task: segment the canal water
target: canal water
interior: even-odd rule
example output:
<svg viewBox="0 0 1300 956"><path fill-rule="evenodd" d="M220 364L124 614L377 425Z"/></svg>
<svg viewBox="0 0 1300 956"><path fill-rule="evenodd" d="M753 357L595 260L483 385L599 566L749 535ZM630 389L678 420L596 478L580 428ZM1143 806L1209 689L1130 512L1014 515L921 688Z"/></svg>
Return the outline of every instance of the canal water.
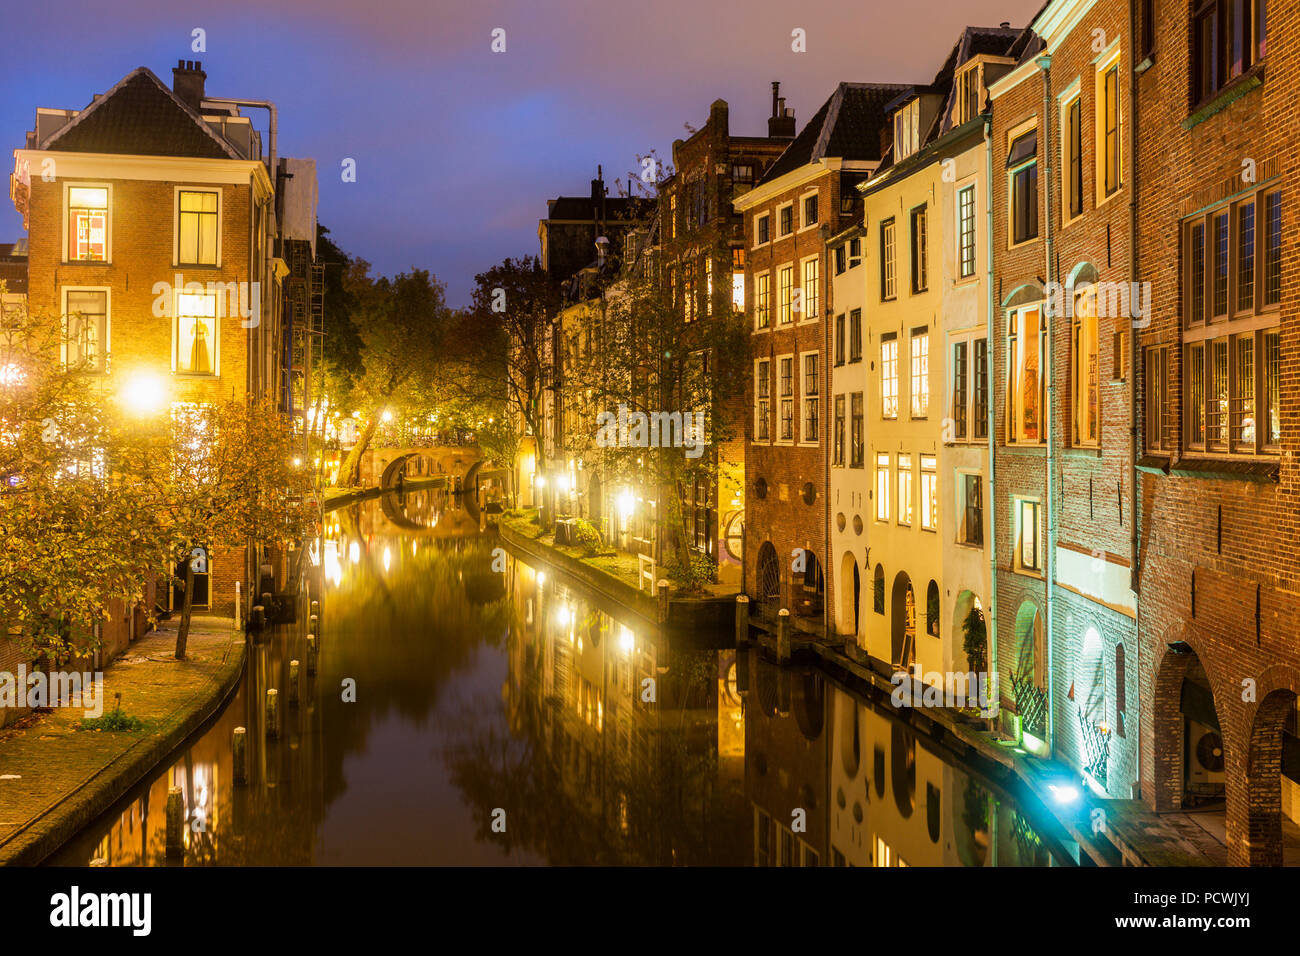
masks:
<svg viewBox="0 0 1300 956"><path fill-rule="evenodd" d="M432 490L358 503L328 514L324 537L313 549L312 594L320 603L321 635L316 674L307 674L306 613L251 643L243 684L225 707L146 780L49 860L56 865L672 864L677 865L1070 865L1073 861L1043 808L1028 795L1008 793L907 727L811 670L779 669L718 639L665 637L647 622L569 586L558 573L508 555L457 497ZM187 820L183 856L166 855L165 807L172 786L185 794ZM236 787L233 779L232 730L247 727L249 781ZM278 688L281 707L279 734L268 739L264 703L268 687ZM290 702L289 660L302 661L297 704Z"/></svg>

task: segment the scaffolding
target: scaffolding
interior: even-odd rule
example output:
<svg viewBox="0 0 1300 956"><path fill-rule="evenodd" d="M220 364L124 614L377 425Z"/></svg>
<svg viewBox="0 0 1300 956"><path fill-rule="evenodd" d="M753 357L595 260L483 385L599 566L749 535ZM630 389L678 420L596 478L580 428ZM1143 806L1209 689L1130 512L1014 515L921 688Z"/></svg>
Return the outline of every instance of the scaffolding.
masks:
<svg viewBox="0 0 1300 956"><path fill-rule="evenodd" d="M303 240L285 240L286 260L289 266L288 291L291 340L288 404L302 442L304 459L310 462L312 439L324 440L324 416L321 407L322 388L324 322L323 313L324 291L324 263L313 258L310 243Z"/></svg>

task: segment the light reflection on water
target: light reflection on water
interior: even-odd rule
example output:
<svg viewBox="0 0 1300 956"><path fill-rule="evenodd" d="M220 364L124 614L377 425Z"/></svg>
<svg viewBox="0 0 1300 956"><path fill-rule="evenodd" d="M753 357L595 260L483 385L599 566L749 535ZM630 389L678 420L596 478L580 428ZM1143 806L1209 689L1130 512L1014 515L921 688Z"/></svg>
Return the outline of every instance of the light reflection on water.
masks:
<svg viewBox="0 0 1300 956"><path fill-rule="evenodd" d="M890 718L809 671L783 670L705 640L666 639L638 618L591 600L519 560L494 561L495 537L479 533L479 517L439 490L354 504L329 515L312 593L319 599L322 630L317 674L306 674L305 615L250 646L245 678L232 701L161 770L60 850L51 863L77 865L540 864L814 865L1048 865L1052 860L1044 841L1011 797L958 765ZM183 858L169 860L164 841L168 787L181 787L188 812ZM235 787L230 742L235 726L247 727L249 784ZM281 734L268 741L262 703L267 687L280 688ZM301 660L301 702L289 706L285 690L290 659ZM355 680L356 702L343 701L344 679Z"/></svg>

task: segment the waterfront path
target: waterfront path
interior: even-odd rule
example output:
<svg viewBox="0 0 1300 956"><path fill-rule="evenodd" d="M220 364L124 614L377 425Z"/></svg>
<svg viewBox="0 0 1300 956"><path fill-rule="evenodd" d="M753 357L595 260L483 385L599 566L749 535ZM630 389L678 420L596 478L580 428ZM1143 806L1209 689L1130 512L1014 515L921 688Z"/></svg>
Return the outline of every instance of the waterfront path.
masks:
<svg viewBox="0 0 1300 956"><path fill-rule="evenodd" d="M38 713L0 731L0 865L37 864L114 803L214 713L236 687L245 658L244 635L227 619L194 617L184 662L173 659L177 621L170 621L135 642L104 671L103 711L109 714L119 693L122 712L145 723L141 731L111 731L77 729L86 712L80 707L61 707Z"/></svg>

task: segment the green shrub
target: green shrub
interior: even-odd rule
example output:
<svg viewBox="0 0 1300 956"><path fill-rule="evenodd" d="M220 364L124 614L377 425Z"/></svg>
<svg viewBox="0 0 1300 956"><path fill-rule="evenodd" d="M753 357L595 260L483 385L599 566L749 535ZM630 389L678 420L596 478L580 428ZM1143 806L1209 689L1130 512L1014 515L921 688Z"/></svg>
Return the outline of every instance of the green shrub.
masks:
<svg viewBox="0 0 1300 956"><path fill-rule="evenodd" d="M79 728L83 730L118 732L133 732L143 730L145 725L141 719L125 714L119 706L98 718L84 718L80 721Z"/></svg>
<svg viewBox="0 0 1300 956"><path fill-rule="evenodd" d="M704 590L705 586L714 582L716 570L713 562L707 555L691 552L688 562L683 563L675 553L665 561L665 570L673 587L686 592L696 592Z"/></svg>
<svg viewBox="0 0 1300 956"><path fill-rule="evenodd" d="M574 534L577 545L585 556L590 557L599 553L602 547L602 539L597 529L590 523L579 518L575 523Z"/></svg>

